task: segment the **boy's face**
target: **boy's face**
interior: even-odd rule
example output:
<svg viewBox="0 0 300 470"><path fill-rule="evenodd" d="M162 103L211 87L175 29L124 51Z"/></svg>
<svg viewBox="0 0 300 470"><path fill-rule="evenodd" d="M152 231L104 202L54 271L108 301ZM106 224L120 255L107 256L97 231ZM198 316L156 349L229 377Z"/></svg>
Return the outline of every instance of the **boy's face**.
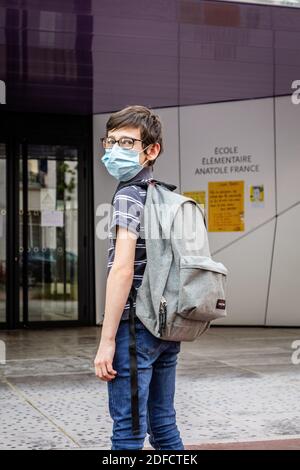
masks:
<svg viewBox="0 0 300 470"><path fill-rule="evenodd" d="M147 160L155 160L159 152L160 148L160 144L158 143L152 144L146 148L147 155L143 149L142 142L139 140L134 142L133 150L140 152L139 157L139 163L142 164ZM140 129L129 127L123 127L123 128L112 130L108 132L108 137L112 137L116 140L118 140L122 137L130 137L134 139L141 139Z"/></svg>

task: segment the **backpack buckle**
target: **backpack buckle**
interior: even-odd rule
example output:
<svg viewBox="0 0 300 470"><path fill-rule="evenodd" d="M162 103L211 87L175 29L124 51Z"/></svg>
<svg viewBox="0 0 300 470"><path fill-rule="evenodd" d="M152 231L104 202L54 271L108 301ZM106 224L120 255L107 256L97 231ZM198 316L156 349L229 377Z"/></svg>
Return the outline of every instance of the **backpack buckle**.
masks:
<svg viewBox="0 0 300 470"><path fill-rule="evenodd" d="M166 300L162 295L159 308L159 333L161 337L162 335L162 334L166 327L167 309L167 302Z"/></svg>

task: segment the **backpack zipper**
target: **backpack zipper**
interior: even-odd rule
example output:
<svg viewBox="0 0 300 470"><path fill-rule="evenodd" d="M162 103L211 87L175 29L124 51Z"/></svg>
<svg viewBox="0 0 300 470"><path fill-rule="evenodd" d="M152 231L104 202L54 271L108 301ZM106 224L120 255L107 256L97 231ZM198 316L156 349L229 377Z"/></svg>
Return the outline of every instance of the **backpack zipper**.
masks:
<svg viewBox="0 0 300 470"><path fill-rule="evenodd" d="M163 331L166 327L167 306L167 301L162 295L159 308L159 333L161 337L163 332Z"/></svg>

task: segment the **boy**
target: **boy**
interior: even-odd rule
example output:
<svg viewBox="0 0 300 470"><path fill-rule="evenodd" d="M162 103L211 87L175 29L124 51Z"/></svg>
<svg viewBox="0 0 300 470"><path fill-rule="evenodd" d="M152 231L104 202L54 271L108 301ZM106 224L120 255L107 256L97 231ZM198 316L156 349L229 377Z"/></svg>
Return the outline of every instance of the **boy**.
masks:
<svg viewBox="0 0 300 470"><path fill-rule="evenodd" d="M109 411L113 421L112 450L138 450L143 448L144 440L148 431L150 444L156 449L167 450L180 450L184 449L180 435L176 425L176 413L174 407L175 379L177 356L180 350L180 342L163 341L153 336L136 316L135 319L138 380L139 416L140 430L138 434L132 432L131 394L129 344L129 303L128 298L132 283L136 289L140 286L147 261L145 240L142 236L141 219L146 198L146 191L133 183L138 180L147 181L153 179L153 164L163 150L161 123L159 117L146 107L137 105L127 107L111 115L106 125L106 137L102 139L105 154L102 161L111 175L119 181L132 182L132 186L117 190L114 197L112 221L109 234L115 236L110 239L105 309L100 345L94 362L96 376L108 383Z"/></svg>

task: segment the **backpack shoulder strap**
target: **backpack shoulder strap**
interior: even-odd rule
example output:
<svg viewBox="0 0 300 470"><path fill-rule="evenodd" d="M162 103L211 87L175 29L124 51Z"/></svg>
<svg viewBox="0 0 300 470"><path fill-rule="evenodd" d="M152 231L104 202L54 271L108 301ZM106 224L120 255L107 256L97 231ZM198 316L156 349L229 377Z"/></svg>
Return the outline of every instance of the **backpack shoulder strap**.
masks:
<svg viewBox="0 0 300 470"><path fill-rule="evenodd" d="M149 179L151 180L142 181L144 180L138 180L130 182L120 182L117 187L112 198L111 204L112 204L116 193L121 189L125 187L132 186L137 186L142 187L142 188L147 190L150 184L157 185L155 184L160 185L165 187L171 191L174 191L177 187L175 185L154 179Z"/></svg>
<svg viewBox="0 0 300 470"><path fill-rule="evenodd" d="M171 191L174 191L177 187L177 186L170 183L168 183L154 179L151 181L155 183L153 184L157 184L165 187Z"/></svg>

